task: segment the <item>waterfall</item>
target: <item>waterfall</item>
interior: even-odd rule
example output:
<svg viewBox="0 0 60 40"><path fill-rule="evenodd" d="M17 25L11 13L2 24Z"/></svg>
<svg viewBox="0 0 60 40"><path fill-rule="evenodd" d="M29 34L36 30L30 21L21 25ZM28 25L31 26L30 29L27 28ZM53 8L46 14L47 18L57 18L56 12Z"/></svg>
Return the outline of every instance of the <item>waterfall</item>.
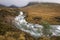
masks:
<svg viewBox="0 0 60 40"><path fill-rule="evenodd" d="M21 10L19 15L15 17L14 21L16 28L20 29L21 30L30 34L35 37L40 37L44 34L42 32L43 26L38 24L29 23L25 20L25 16ZM60 36L60 25L51 25L52 29L51 28L52 36L54 35L57 36Z"/></svg>

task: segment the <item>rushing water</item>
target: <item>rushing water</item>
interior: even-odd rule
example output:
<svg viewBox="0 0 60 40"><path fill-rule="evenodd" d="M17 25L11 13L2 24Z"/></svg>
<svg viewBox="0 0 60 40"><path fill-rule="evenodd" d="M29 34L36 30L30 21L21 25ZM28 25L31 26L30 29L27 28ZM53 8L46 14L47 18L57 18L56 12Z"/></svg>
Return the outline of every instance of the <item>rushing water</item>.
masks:
<svg viewBox="0 0 60 40"><path fill-rule="evenodd" d="M39 37L43 35L42 28L43 30L43 26L38 24L29 23L25 20L24 16L25 17L23 14L22 10L19 15L15 17L14 23L15 23L16 28L18 28L19 29L32 35L32 36ZM60 36L60 25L49 25L52 27L51 32L52 32L52 36L55 35L56 36Z"/></svg>

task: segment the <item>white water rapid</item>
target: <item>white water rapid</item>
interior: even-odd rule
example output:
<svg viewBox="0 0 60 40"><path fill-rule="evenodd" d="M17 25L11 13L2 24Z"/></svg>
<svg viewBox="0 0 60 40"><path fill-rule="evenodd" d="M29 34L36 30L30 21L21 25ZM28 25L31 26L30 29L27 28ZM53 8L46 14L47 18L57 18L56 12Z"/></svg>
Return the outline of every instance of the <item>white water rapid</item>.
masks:
<svg viewBox="0 0 60 40"><path fill-rule="evenodd" d="M20 29L21 30L30 34L33 36L37 37L41 37L43 35L42 30L43 26L38 24L29 23L25 20L24 16L25 17L23 14L22 10L19 15L15 17L15 20L14 20L16 28ZM57 36L60 36L60 25L51 25L52 29L51 28L52 36L54 35Z"/></svg>

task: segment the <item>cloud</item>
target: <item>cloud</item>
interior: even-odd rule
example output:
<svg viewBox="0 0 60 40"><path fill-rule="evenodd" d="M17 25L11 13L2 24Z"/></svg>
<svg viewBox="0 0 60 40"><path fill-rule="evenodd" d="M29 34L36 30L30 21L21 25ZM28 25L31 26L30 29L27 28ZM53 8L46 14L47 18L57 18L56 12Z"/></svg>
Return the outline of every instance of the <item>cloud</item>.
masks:
<svg viewBox="0 0 60 40"><path fill-rule="evenodd" d="M26 5L30 2L27 0L0 0L0 4L2 4L6 6L15 5L19 7L27 6Z"/></svg>
<svg viewBox="0 0 60 40"><path fill-rule="evenodd" d="M0 4L2 4L6 6L15 5L19 7L21 7L25 6L30 2L45 2L56 3L60 3L60 0L0 0Z"/></svg>

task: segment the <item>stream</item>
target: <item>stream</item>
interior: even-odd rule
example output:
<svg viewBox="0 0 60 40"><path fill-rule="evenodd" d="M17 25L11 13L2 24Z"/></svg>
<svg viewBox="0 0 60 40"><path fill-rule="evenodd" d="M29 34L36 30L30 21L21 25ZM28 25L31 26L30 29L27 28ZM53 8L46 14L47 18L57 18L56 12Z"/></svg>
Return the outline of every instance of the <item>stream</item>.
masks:
<svg viewBox="0 0 60 40"><path fill-rule="evenodd" d="M25 20L25 16L23 12L21 10L19 15L15 17L14 22L14 23L16 27L17 28L21 30L30 34L31 34L31 36L37 37L41 37L43 35L42 28L43 30L43 26L38 24L29 23ZM60 36L60 25L49 25L52 27L51 32L52 32L52 36Z"/></svg>

